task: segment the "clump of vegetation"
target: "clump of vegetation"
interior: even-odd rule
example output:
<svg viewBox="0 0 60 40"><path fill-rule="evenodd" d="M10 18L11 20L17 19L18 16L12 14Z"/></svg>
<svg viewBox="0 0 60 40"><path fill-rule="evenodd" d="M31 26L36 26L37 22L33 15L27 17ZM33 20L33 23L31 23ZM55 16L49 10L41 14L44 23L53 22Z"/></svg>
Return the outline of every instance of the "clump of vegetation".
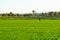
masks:
<svg viewBox="0 0 60 40"><path fill-rule="evenodd" d="M34 10L32 10L32 13L28 13L22 14L10 12L11 13L1 13L0 15L0 19L5 19L3 18L7 19L11 18L12 19L18 18L19 19L40 19L38 20L43 19L60 19L60 12L53 12L53 11L45 13L36 13L36 11Z"/></svg>

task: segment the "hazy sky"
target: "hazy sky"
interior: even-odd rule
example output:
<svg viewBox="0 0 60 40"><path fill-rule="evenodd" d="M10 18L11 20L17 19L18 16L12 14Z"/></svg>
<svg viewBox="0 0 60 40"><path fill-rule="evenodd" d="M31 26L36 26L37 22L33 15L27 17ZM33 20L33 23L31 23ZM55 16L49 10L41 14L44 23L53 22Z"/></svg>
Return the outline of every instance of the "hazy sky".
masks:
<svg viewBox="0 0 60 40"><path fill-rule="evenodd" d="M11 11L15 13L15 12L18 13L28 13L32 11L32 10L36 10L36 12L42 12L55 11L60 11L60 0L0 0L0 12L3 12L1 13L6 12L10 12Z"/></svg>

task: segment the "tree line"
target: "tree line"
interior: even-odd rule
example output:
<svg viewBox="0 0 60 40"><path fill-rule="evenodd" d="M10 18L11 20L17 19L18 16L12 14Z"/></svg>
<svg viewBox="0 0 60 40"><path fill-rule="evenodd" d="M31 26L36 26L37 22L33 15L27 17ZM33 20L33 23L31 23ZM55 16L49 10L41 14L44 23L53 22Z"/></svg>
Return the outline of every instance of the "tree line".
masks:
<svg viewBox="0 0 60 40"><path fill-rule="evenodd" d="M60 16L60 11L58 12L53 12L53 11L45 13L36 13L34 9L32 12L33 13L23 14L18 14L20 13L15 14L12 12L8 13L4 13L0 14L0 16L18 16L25 17L28 16L26 17L33 16L31 17L42 16Z"/></svg>

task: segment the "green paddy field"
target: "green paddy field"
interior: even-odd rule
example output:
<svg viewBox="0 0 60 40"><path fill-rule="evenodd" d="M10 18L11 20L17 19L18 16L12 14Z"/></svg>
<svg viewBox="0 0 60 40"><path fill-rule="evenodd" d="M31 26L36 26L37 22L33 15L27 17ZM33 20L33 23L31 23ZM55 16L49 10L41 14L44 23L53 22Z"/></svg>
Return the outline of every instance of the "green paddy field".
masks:
<svg viewBox="0 0 60 40"><path fill-rule="evenodd" d="M60 20L39 20L41 21L35 20L0 20L0 40L60 40Z"/></svg>

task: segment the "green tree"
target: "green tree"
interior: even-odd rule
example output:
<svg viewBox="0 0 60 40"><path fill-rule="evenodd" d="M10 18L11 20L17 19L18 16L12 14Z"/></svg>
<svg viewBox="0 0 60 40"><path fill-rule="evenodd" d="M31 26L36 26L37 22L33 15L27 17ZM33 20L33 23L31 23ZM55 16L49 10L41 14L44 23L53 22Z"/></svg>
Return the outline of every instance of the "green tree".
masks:
<svg viewBox="0 0 60 40"><path fill-rule="evenodd" d="M48 16L54 16L54 12L52 11L47 13L50 15Z"/></svg>
<svg viewBox="0 0 60 40"><path fill-rule="evenodd" d="M43 16L45 16L45 14L43 13L40 14Z"/></svg>
<svg viewBox="0 0 60 40"><path fill-rule="evenodd" d="M60 17L60 10L58 13Z"/></svg>

